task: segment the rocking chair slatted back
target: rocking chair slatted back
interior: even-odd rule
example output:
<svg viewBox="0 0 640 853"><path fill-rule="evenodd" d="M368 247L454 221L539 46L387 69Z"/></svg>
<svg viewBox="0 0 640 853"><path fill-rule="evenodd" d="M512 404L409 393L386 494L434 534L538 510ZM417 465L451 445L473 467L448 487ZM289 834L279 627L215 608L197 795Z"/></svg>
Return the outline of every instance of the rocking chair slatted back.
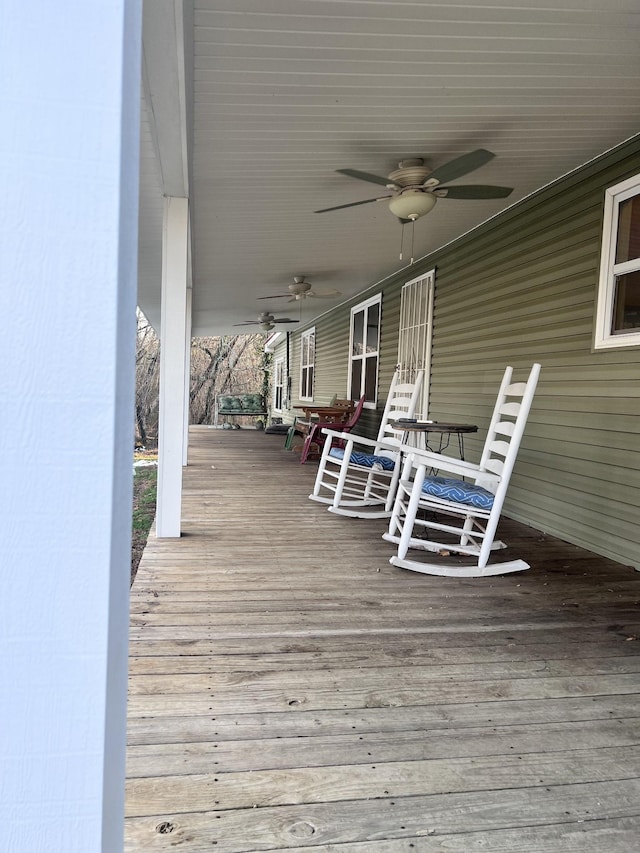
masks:
<svg viewBox="0 0 640 853"><path fill-rule="evenodd" d="M393 426L396 419L414 417L419 400L424 371L417 371L414 383L399 382L399 373L396 369L392 380L376 439L369 439L365 437L325 429L326 438L311 499L323 503L330 504L330 510L338 514L355 517L388 517L391 511L396 487L400 473L400 449L403 443L404 433Z"/></svg>
<svg viewBox="0 0 640 853"><path fill-rule="evenodd" d="M511 383L512 368L506 369L492 416L480 463L476 465L441 457L437 460L437 454L412 449L408 451L389 526L385 539L398 544L398 555L390 559L393 565L424 573L469 577L523 570L529 566L521 560L513 560L505 563L488 565L488 558L493 550L506 547L503 543L495 540L497 526L540 374L540 364L533 364L527 383ZM406 559L408 549L446 553L452 552L477 558L475 565L466 567ZM427 473L434 467L453 473L448 476L433 476ZM418 536L413 535L414 526L429 531ZM439 533L446 535L438 540L431 538Z"/></svg>

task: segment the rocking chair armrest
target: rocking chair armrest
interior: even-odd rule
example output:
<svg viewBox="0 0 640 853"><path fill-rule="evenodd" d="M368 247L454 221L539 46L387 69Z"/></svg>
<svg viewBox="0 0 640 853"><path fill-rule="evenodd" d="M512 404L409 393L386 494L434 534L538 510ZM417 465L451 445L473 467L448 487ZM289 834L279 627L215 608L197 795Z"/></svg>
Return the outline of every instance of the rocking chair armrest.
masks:
<svg viewBox="0 0 640 853"><path fill-rule="evenodd" d="M351 434L340 431L335 430L328 427L322 427L321 430L326 436L332 439L335 438L346 440L351 438L355 438Z"/></svg>
<svg viewBox="0 0 640 853"><path fill-rule="evenodd" d="M370 439L362 436L346 432L340 432L325 428L321 431L332 439L336 439L344 441L352 441L354 445L358 445L365 446L369 448L377 448L380 450L385 450L397 453L400 448L398 444L387 443L383 440Z"/></svg>
<svg viewBox="0 0 640 853"><path fill-rule="evenodd" d="M404 447L403 452L408 456L412 456L414 466L423 464L430 468L434 468L463 476L474 477L482 476L483 479L499 481L501 476L492 472L484 470L477 464L447 456L436 452L413 448L414 447Z"/></svg>
<svg viewBox="0 0 640 853"><path fill-rule="evenodd" d="M308 433L310 440L313 441L316 436L317 436L319 432L324 432L323 423L313 423L310 427Z"/></svg>

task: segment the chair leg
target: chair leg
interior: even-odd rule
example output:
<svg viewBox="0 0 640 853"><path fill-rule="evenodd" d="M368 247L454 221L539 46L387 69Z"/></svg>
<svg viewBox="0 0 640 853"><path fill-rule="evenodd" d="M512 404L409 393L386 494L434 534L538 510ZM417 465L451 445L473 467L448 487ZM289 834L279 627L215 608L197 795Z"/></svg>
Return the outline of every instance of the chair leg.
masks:
<svg viewBox="0 0 640 853"><path fill-rule="evenodd" d="M403 510L408 502L410 495L410 491L406 492L403 482L409 481L411 474L411 460L408 456L402 466L400 480L396 486L395 496L387 534L382 537L398 545L402 532L404 523Z"/></svg>
<svg viewBox="0 0 640 853"><path fill-rule="evenodd" d="M333 509L339 508L343 491L347 477L349 462L353 448L353 441L349 440L346 444L338 478L336 484L332 506Z"/></svg>
<svg viewBox="0 0 640 853"><path fill-rule="evenodd" d="M312 441L312 434L308 434L305 439L302 446L300 457L300 463L303 464L307 461L307 458L311 447Z"/></svg>
<svg viewBox="0 0 640 853"><path fill-rule="evenodd" d="M315 424L310 427L303 444L301 451L301 456L300 461L303 465L307 460L309 454L313 445L317 446L322 443L322 437L318 425Z"/></svg>
<svg viewBox="0 0 640 853"><path fill-rule="evenodd" d="M332 446L332 439L330 438L324 442L314 485L313 491L309 496L310 499L323 503L332 503L332 498L324 496L320 498L320 492L323 487L328 488L325 481L327 460Z"/></svg>
<svg viewBox="0 0 640 853"><path fill-rule="evenodd" d="M291 450L294 437L295 437L296 431L295 426L292 425L289 429L287 433L284 445L284 450Z"/></svg>
<svg viewBox="0 0 640 853"><path fill-rule="evenodd" d="M425 476L425 465L420 465L417 470L414 479L414 485L410 495L398 548L398 556L401 560L406 556L412 536L414 524L421 495L421 489Z"/></svg>

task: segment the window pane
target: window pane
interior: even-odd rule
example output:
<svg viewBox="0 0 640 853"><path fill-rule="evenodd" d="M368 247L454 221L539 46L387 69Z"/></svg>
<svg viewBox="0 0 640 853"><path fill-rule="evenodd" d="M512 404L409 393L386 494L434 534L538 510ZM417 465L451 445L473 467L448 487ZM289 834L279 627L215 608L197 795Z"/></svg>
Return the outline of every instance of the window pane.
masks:
<svg viewBox="0 0 640 853"><path fill-rule="evenodd" d="M640 329L640 270L625 275L616 276L612 326L612 334L624 332L633 329Z"/></svg>
<svg viewBox="0 0 640 853"><path fill-rule="evenodd" d="M353 346L352 355L362 355L364 350L364 312L361 311L354 314L353 321Z"/></svg>
<svg viewBox="0 0 640 853"><path fill-rule="evenodd" d="M640 257L640 196L636 195L620 204L618 214L618 230L615 262L620 263Z"/></svg>
<svg viewBox="0 0 640 853"><path fill-rule="evenodd" d="M359 359L352 362L351 371L351 395L352 399L358 399L362 393L361 386L362 388L362 361Z"/></svg>
<svg viewBox="0 0 640 853"><path fill-rule="evenodd" d="M377 356L366 359L365 366L365 397L367 402L375 402L376 398L377 365L378 361Z"/></svg>
<svg viewBox="0 0 640 853"><path fill-rule="evenodd" d="M369 307L367 321L367 331L366 344L367 352L377 352L378 346L379 309L379 305L376 304Z"/></svg>
<svg viewBox="0 0 640 853"><path fill-rule="evenodd" d="M313 330L303 334L301 342L301 359L300 382L300 396L305 399L313 399L313 373L315 354L315 334Z"/></svg>
<svg viewBox="0 0 640 853"><path fill-rule="evenodd" d="M305 367L302 372L301 391L301 397L307 398L311 396L310 389L310 367Z"/></svg>

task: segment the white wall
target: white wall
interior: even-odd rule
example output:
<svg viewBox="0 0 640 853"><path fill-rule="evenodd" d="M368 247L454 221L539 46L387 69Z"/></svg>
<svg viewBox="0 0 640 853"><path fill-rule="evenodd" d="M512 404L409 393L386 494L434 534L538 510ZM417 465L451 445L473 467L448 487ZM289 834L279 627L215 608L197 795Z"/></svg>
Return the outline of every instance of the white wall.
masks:
<svg viewBox="0 0 640 853"><path fill-rule="evenodd" d="M133 395L140 57L140 0L67 0L61 3L0 0L0 95L2 132L0 136L0 433L2 484L0 491L0 576L2 580L0 730L0 849L16 853L114 853L122 848L123 776L133 431Z"/></svg>

